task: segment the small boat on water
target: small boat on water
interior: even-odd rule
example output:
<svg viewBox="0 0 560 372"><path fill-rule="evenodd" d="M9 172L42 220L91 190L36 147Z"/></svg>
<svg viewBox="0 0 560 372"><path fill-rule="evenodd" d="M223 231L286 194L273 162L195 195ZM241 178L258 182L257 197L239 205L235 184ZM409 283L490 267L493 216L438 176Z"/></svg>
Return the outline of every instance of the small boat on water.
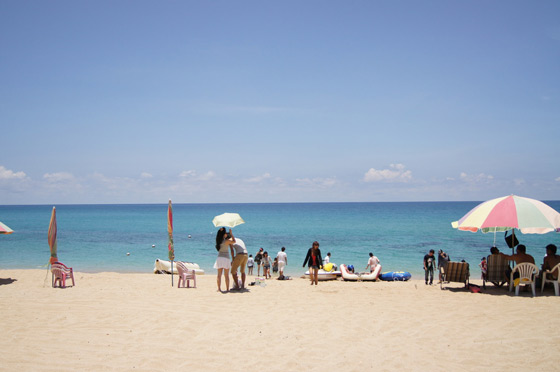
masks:
<svg viewBox="0 0 560 372"><path fill-rule="evenodd" d="M154 267L154 273L159 274L171 274L171 262L164 260L156 259ZM204 275L204 270L200 268L198 264L189 262L184 262L180 261L189 269L194 270L197 275ZM174 274L178 274L177 267L174 260L173 271Z"/></svg>

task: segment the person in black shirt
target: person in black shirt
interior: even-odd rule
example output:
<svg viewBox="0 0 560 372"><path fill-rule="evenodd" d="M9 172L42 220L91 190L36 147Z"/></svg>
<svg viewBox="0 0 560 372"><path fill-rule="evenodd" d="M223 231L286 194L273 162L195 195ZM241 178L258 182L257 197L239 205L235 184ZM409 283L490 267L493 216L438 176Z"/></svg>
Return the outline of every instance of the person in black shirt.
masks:
<svg viewBox="0 0 560 372"><path fill-rule="evenodd" d="M433 249L429 251L429 253L424 256L423 265L423 266L425 273L425 284L428 285L428 278L429 280L429 284L432 285L433 284L433 280L435 263L435 259L434 255L435 251Z"/></svg>

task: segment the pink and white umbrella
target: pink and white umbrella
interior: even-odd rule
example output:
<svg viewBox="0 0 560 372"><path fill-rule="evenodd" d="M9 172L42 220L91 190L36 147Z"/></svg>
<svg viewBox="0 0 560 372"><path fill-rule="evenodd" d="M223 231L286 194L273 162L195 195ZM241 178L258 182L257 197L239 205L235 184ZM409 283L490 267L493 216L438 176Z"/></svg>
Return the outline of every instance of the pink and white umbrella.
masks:
<svg viewBox="0 0 560 372"><path fill-rule="evenodd" d="M0 223L0 234L10 234L14 231L13 230L1 222Z"/></svg>
<svg viewBox="0 0 560 372"><path fill-rule="evenodd" d="M484 233L505 231L514 229L518 229L525 234L543 234L555 231L560 233L560 213L543 202L533 199L512 195L490 200L480 204L474 208L459 220L452 223L452 227L459 230L475 232L480 230Z"/></svg>

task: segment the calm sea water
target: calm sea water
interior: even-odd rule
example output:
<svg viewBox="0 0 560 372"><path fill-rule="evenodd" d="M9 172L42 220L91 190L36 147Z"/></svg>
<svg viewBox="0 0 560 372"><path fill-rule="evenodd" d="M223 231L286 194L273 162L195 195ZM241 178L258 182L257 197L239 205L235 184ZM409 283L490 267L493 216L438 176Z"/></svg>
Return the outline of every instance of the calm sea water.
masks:
<svg viewBox="0 0 560 372"><path fill-rule="evenodd" d="M211 222L214 216L226 212L239 212L247 223L234 228L235 235L242 238L253 256L261 246L274 257L282 246L286 247L288 255L287 273L294 276L303 274L302 262L313 240L319 241L322 253L332 252L331 262L352 264L362 271L366 266L369 252L373 252L380 259L384 271L410 271L416 279L422 274L422 258L430 249L447 251L453 260L465 260L471 264L472 275L478 278L480 257L487 255L494 240L494 234L471 233L454 230L449 223L458 220L479 202L412 202L408 203L311 203L281 204L173 204L176 260L197 262L207 273L214 274L213 264L216 256L215 243L216 229ZM167 204L155 205L57 205L58 243L58 258L78 271L91 272L113 271L120 272L151 272L156 258L167 259ZM15 231L10 235L0 235L0 268L30 269L43 267L49 260L47 233L52 206L0 206L0 220ZM560 233L551 233L543 235L517 235L520 241L536 259L541 264L545 245L551 243L560 245ZM508 252L501 232L496 235L497 246L503 251ZM560 210L560 201L546 202L556 210Z"/></svg>

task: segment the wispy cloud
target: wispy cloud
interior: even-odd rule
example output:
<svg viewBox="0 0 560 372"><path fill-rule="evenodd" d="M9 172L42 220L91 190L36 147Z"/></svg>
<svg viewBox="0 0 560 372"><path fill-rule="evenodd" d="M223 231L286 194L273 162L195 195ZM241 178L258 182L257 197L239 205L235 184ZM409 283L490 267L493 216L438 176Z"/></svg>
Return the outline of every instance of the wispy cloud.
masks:
<svg viewBox="0 0 560 372"><path fill-rule="evenodd" d="M382 181L389 182L407 182L412 180L412 173L410 170L406 170L406 167L402 164L390 164L389 169L384 169L378 170L374 168L370 168L365 174L363 178L364 182L378 182Z"/></svg>
<svg viewBox="0 0 560 372"><path fill-rule="evenodd" d="M262 182L266 180L270 180L272 178L271 174L267 172L261 175L246 179L246 182L253 183L258 183Z"/></svg>
<svg viewBox="0 0 560 372"><path fill-rule="evenodd" d="M199 175L196 171L192 170L184 170L186 171L182 171L179 175L180 178L193 180L198 181L207 181L215 179L218 175L213 171L211 171L211 170Z"/></svg>
<svg viewBox="0 0 560 372"><path fill-rule="evenodd" d="M75 180L75 179L74 175L68 172L57 172L55 173L47 173L43 175L43 179L50 183L64 182L71 181Z"/></svg>
<svg viewBox="0 0 560 372"><path fill-rule="evenodd" d="M460 172L460 180L470 183L486 183L490 182L494 180L494 176L485 174L486 173L472 174L468 174L464 172Z"/></svg>
<svg viewBox="0 0 560 372"><path fill-rule="evenodd" d="M324 178L316 177L318 178L300 178L296 179L297 184L301 186L312 187L329 188L334 186L338 184L338 180L337 179L332 177Z"/></svg>
<svg viewBox="0 0 560 372"><path fill-rule="evenodd" d="M23 171L15 172L4 167L5 166L0 166L0 180L20 180L26 178L26 174Z"/></svg>

